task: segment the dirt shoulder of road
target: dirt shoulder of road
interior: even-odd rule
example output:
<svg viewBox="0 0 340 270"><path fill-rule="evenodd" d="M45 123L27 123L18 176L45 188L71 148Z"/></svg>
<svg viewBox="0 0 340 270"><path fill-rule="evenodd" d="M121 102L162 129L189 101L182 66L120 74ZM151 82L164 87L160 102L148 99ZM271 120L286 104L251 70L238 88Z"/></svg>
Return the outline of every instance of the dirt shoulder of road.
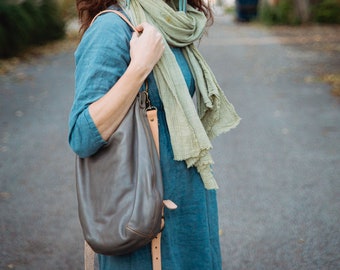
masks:
<svg viewBox="0 0 340 270"><path fill-rule="evenodd" d="M332 89L331 91L333 95L340 96L340 25L307 25L303 26L276 26L268 27L269 30L274 36L278 37L282 44L286 44L295 48L306 51L306 50L318 52L321 55L327 56L327 59L330 59L324 67L320 67L316 75L318 79L331 85Z"/></svg>
<svg viewBox="0 0 340 270"><path fill-rule="evenodd" d="M79 41L79 36L76 34L69 34L64 39L50 42L46 44L38 46L33 46L29 48L23 52L18 55L17 56L5 59L0 59L0 75L4 75L13 71L19 64L24 63L29 63L33 60L37 58L52 54L57 54L61 52L75 50L76 47Z"/></svg>
<svg viewBox="0 0 340 270"><path fill-rule="evenodd" d="M340 53L340 25L307 25L303 26L273 26L268 28L273 34L281 39L283 43L291 44L295 46L299 46L304 49L319 51L336 54Z"/></svg>

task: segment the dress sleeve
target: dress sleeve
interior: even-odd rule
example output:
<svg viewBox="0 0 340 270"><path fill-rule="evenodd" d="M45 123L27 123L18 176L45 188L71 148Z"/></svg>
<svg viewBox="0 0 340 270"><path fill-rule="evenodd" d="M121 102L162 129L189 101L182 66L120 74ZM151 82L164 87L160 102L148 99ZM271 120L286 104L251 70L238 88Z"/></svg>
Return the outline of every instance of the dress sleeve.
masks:
<svg viewBox="0 0 340 270"><path fill-rule="evenodd" d="M69 118L69 133L68 137L69 143L73 151L82 158L94 155L106 142L102 138L89 113L88 109L89 105L105 95L121 76L125 71L130 61L130 41L132 33L130 28L118 15L111 13L100 15L88 30L85 33L75 53L75 95Z"/></svg>

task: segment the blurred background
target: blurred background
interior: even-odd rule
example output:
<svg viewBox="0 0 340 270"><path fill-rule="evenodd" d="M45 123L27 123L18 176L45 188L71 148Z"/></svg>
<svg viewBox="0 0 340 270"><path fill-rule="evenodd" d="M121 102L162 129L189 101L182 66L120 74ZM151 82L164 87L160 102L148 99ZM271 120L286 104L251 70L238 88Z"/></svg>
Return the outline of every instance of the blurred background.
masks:
<svg viewBox="0 0 340 270"><path fill-rule="evenodd" d="M0 31L0 57L4 58L13 56L32 45L39 45L49 41L64 38L69 28L73 26L77 16L74 0L1 0L0 5L1 18ZM281 24L288 25L298 25L310 23L340 24L339 7L339 0L235 0L211 0L211 4L216 7L219 13L232 13L236 21L241 22L257 21L269 25Z"/></svg>
<svg viewBox="0 0 340 270"><path fill-rule="evenodd" d="M77 31L77 14L74 0L1 0L0 5L1 18L0 31L0 58L7 58L18 54L33 45L40 45L50 41L65 38L71 31ZM267 25L298 25L315 23L316 24L340 24L340 13L339 0L232 0L210 0L211 4L215 7L217 14L221 14L228 13L233 15L236 22L246 22L255 21Z"/></svg>
<svg viewBox="0 0 340 270"><path fill-rule="evenodd" d="M216 21L199 44L199 49L206 58L222 88L243 119L239 127L214 141L215 173L220 185L219 191L221 248L223 257L223 270L275 270L340 270L340 0L211 0ZM74 155L67 144L68 116L74 93L74 52L80 39L75 0L0 0L0 269L83 269L82 253L83 249L82 234L78 220L74 173Z"/></svg>

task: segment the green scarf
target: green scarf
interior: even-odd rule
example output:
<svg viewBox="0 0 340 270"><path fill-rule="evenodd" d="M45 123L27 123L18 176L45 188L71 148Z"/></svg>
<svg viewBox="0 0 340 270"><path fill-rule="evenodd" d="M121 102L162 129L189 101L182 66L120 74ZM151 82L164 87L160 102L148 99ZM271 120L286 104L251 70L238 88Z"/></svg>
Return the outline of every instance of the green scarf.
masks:
<svg viewBox="0 0 340 270"><path fill-rule="evenodd" d="M215 77L206 62L196 48L193 43L201 38L206 26L206 16L189 5L186 13L177 11L161 0L130 0L130 6L124 9L135 25L146 21L157 27L162 34L166 42L165 52L153 70L154 74L166 115L175 160L181 161L185 160L188 167L195 166L200 174L206 189L217 189L218 186L212 172L211 167L213 161L209 151L212 147L210 139L237 126L240 120L232 105L228 101L216 81ZM195 80L197 101L197 111L188 90L184 77L174 55L169 46L181 47Z"/></svg>

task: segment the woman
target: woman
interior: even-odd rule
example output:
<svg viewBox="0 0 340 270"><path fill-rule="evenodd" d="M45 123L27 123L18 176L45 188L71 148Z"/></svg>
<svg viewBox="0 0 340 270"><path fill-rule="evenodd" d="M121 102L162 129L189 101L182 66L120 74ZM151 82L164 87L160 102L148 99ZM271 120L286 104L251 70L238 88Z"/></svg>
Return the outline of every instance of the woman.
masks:
<svg viewBox="0 0 340 270"><path fill-rule="evenodd" d="M103 146L119 124L144 82L148 80L150 101L158 108L160 156L164 189L164 199L172 199L179 207L173 211L165 211L166 226L162 234L162 266L164 270L221 269L221 263L216 194L217 185L211 170L212 159L209 153L211 146L210 139L236 126L240 119L222 92L209 68L193 44L202 37L207 23L207 19L211 19L211 8L202 0L190 0L187 5L179 4L175 1L149 0L131 0L127 2L112 0L76 0L83 31L82 39L75 53L76 65L76 91L69 124L69 142L73 150L81 157L87 157L93 155ZM112 256L98 255L100 269L139 270L152 269L150 245L130 254L122 256ZM117 9L123 11L133 23L141 34L133 33L129 26L116 14L106 13L100 16L89 26L96 13L106 9ZM196 90L197 111L192 98ZM179 5L182 11L177 11Z"/></svg>

